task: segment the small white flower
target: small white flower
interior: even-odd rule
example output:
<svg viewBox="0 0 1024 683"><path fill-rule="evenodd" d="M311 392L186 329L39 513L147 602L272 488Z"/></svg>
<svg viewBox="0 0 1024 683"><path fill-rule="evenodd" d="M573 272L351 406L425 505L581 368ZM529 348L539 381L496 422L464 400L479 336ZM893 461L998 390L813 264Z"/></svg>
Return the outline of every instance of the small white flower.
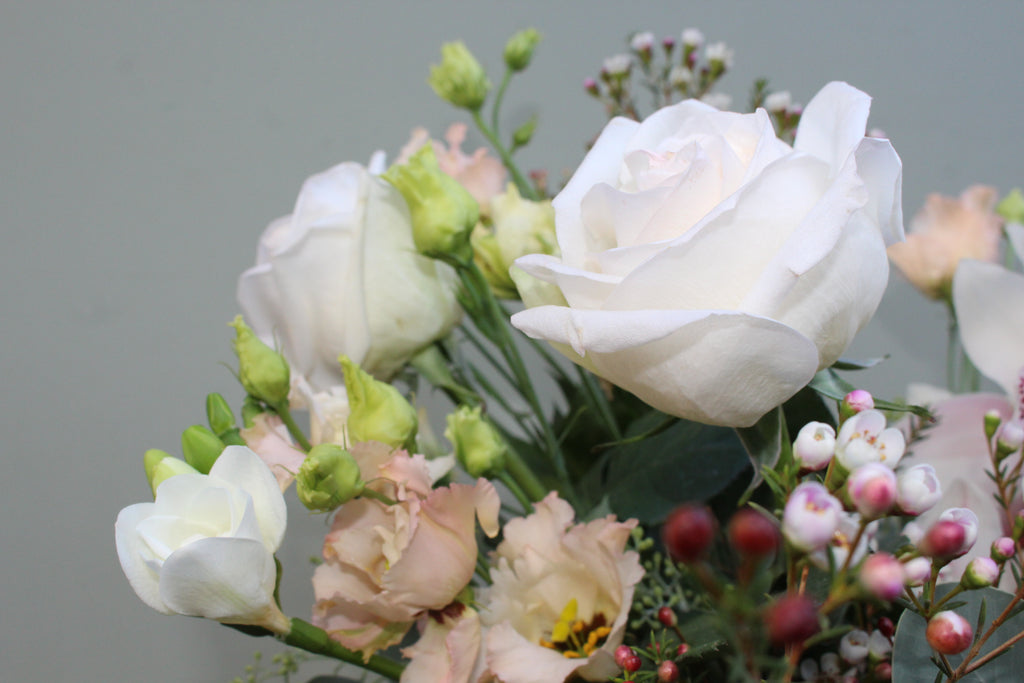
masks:
<svg viewBox="0 0 1024 683"><path fill-rule="evenodd" d="M709 62L721 62L725 68L731 68L733 63L734 51L723 42L717 42L708 45L705 52L705 56Z"/></svg>
<svg viewBox="0 0 1024 683"><path fill-rule="evenodd" d="M669 74L669 81L672 86L676 88L690 84L693 80L693 74L691 70L685 66L681 65L674 65Z"/></svg>
<svg viewBox="0 0 1024 683"><path fill-rule="evenodd" d="M623 53L606 58L603 63L603 70L610 75L615 76L624 75L628 74L632 66L632 57L628 54Z"/></svg>
<svg viewBox="0 0 1024 683"><path fill-rule="evenodd" d="M727 111L731 105L732 97L724 93L714 92L705 94L701 99L702 102L722 111Z"/></svg>
<svg viewBox="0 0 1024 683"><path fill-rule="evenodd" d="M869 636L865 631L858 629L854 629L843 636L840 642L839 649L839 653L843 660L849 663L854 664L860 663L867 658L869 651Z"/></svg>
<svg viewBox="0 0 1024 683"><path fill-rule="evenodd" d="M789 91L778 91L767 95L764 100L764 108L770 112L784 112L792 103L791 95Z"/></svg>
<svg viewBox="0 0 1024 683"><path fill-rule="evenodd" d="M942 489L936 471L930 464L920 464L900 472L898 476L898 488L897 503L904 512L915 515L920 515L933 507L942 498Z"/></svg>
<svg viewBox="0 0 1024 683"><path fill-rule="evenodd" d="M886 418L879 410L866 410L847 420L840 429L836 444L836 458L849 471L868 463L878 462L893 470L903 455L905 448L905 439L903 434L898 428L886 428Z"/></svg>
<svg viewBox="0 0 1024 683"><path fill-rule="evenodd" d="M648 31L635 33L630 42L630 48L637 52L647 52L652 49L656 41L656 39L653 33Z"/></svg>
<svg viewBox="0 0 1024 683"><path fill-rule="evenodd" d="M881 631L875 630L870 634L868 642L868 648L870 656L877 659L884 659L892 650L892 642Z"/></svg>
<svg viewBox="0 0 1024 683"><path fill-rule="evenodd" d="M704 35L699 29L690 27L683 30L681 34L681 41L685 46L698 47L704 43Z"/></svg>
<svg viewBox="0 0 1024 683"><path fill-rule="evenodd" d="M799 432L793 446L794 457L804 467L811 470L819 470L826 466L831 460L834 454L836 433L834 429L826 423L818 422L810 422L803 426Z"/></svg>
<svg viewBox="0 0 1024 683"><path fill-rule="evenodd" d="M842 505L824 486L816 482L805 482L795 488L785 506L782 526L783 532L789 542L798 548L807 551L821 549L831 541L837 529L842 511Z"/></svg>

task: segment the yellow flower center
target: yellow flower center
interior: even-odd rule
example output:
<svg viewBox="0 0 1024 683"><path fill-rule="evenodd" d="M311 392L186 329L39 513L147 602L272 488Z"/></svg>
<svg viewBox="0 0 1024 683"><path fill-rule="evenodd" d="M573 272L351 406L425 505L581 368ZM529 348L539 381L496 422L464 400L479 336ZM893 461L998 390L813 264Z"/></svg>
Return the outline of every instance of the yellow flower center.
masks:
<svg viewBox="0 0 1024 683"><path fill-rule="evenodd" d="M577 618L578 604L574 597L565 606L552 628L550 639L540 639L540 645L557 651L567 658L588 658L604 641L611 630L603 613L596 613L588 623Z"/></svg>

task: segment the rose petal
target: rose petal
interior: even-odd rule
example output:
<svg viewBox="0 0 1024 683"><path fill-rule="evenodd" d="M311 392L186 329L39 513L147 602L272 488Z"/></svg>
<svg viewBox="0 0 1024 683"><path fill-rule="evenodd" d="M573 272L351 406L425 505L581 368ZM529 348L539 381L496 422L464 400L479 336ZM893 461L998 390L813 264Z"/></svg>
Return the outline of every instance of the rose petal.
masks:
<svg viewBox="0 0 1024 683"><path fill-rule="evenodd" d="M902 162L888 140L865 137L855 151L857 172L867 188L868 201L862 210L880 227L884 241L887 246L904 240L904 232L901 197L902 187Z"/></svg>
<svg viewBox="0 0 1024 683"><path fill-rule="evenodd" d="M794 145L795 150L811 154L827 162L837 173L864 138L871 100L868 95L844 82L835 81L824 86L804 108L798 127Z"/></svg>

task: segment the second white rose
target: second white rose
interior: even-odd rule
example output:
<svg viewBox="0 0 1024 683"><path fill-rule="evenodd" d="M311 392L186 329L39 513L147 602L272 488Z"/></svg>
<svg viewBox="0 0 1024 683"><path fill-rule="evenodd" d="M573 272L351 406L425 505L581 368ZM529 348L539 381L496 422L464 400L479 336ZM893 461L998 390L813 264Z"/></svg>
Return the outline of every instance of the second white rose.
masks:
<svg viewBox="0 0 1024 683"><path fill-rule="evenodd" d="M692 99L658 111L641 123L618 118L608 124L565 188L553 201L561 257L530 255L517 260L519 289L528 309L513 316L513 324L530 336L554 342L568 357L667 413L711 424L746 427L808 383L816 371L834 362L876 310L888 280L886 246L902 239L901 161L887 140L864 137L871 98L849 85L835 81L822 89L805 108L793 148L777 138L766 111L747 114L721 112Z"/></svg>

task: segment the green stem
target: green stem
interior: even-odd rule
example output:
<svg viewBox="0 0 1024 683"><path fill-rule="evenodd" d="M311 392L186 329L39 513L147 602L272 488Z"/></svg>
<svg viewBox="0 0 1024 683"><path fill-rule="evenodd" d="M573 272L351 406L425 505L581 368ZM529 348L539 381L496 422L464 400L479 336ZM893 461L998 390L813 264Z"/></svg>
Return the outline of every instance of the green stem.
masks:
<svg viewBox="0 0 1024 683"><path fill-rule="evenodd" d="M514 477L509 474L507 470L498 475L498 479L505 485L520 504L524 513L529 513L532 508L532 502L530 498L523 490Z"/></svg>
<svg viewBox="0 0 1024 683"><path fill-rule="evenodd" d="M310 442L297 424L292 416L287 402L269 406L279 416L287 428L290 434L296 441L302 449L308 453L312 447Z"/></svg>
<svg viewBox="0 0 1024 683"><path fill-rule="evenodd" d="M582 385L598 413L604 421L614 440L618 441L622 439L622 433L615 418L607 397L599 385L594 375L580 366L576 366Z"/></svg>
<svg viewBox="0 0 1024 683"><path fill-rule="evenodd" d="M506 456L506 474L516 482L527 499L524 506L527 511L531 508L530 503L542 500L547 495L548 490L540 481L519 455L510 447Z"/></svg>
<svg viewBox="0 0 1024 683"><path fill-rule="evenodd" d="M396 505L398 502L392 499L387 496L365 486L359 496L376 500L386 505L391 506Z"/></svg>
<svg viewBox="0 0 1024 683"><path fill-rule="evenodd" d="M292 629L283 639L286 644L314 653L349 663L396 681L400 678L405 666L398 662L375 654L366 660L358 653L348 649L330 638L325 631L297 618L291 618Z"/></svg>
<svg viewBox="0 0 1024 683"><path fill-rule="evenodd" d="M499 138L499 111L501 107L503 99L512 76L512 72L506 67L503 77L496 94L492 109L491 126L495 136Z"/></svg>
<svg viewBox="0 0 1024 683"><path fill-rule="evenodd" d="M521 196L527 199L536 201L540 199L533 187L522 174L512 159L510 154L493 132L482 119L479 111L472 111L473 119L480 131L487 139L498 154L503 164L509 172L513 179Z"/></svg>

